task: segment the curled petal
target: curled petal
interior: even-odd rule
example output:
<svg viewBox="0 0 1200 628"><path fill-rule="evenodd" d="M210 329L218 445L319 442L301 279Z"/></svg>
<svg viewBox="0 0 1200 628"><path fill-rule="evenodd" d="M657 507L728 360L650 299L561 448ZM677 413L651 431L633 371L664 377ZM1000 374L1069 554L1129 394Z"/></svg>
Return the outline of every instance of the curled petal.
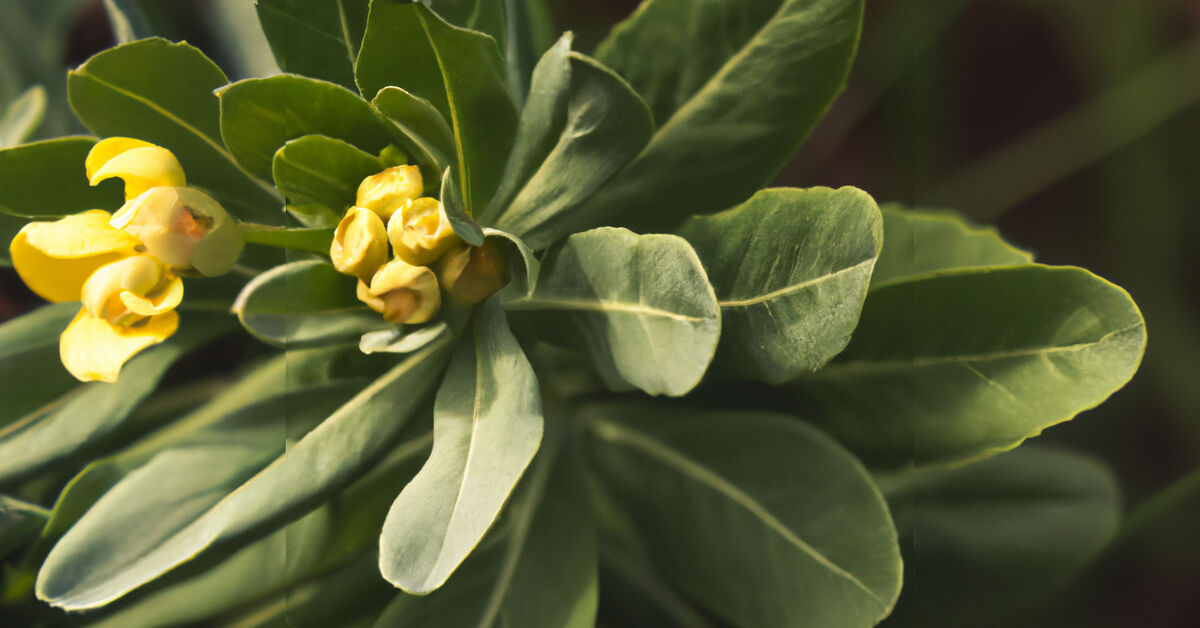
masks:
<svg viewBox="0 0 1200 628"><path fill-rule="evenodd" d="M187 185L183 169L173 154L167 149L129 138L110 138L95 145L85 162L90 185L95 185L109 178L118 177L125 181L125 196L127 200L138 196L149 189L162 186L181 187Z"/></svg>
<svg viewBox="0 0 1200 628"><path fill-rule="evenodd" d="M387 260L388 248L388 238L386 229L382 221L376 213L360 207L351 207L337 227L331 244L330 255L334 267L341 273L358 276L361 281L368 281Z"/></svg>
<svg viewBox="0 0 1200 628"><path fill-rule="evenodd" d="M387 234L397 258L414 265L430 265L461 241L454 232L442 204L436 199L429 197L423 197L413 200L407 201L401 209L393 214L387 225Z"/></svg>
<svg viewBox="0 0 1200 628"><path fill-rule="evenodd" d="M79 214L65 217L55 222L35 222L25 226L10 243L10 254L15 268L22 279L36 294L52 302L80 301L82 288L86 279L97 269L133 253L139 242L135 236L108 225L109 213L99 210L92 210Z"/></svg>
<svg viewBox="0 0 1200 628"><path fill-rule="evenodd" d="M178 326L177 312L171 311L151 317L141 324L127 327L113 325L106 320L90 316L86 309L82 309L60 337L60 357L67 370L80 381L94 381L115 382L123 364L140 351L164 340L174 333Z"/></svg>
<svg viewBox="0 0 1200 628"><path fill-rule="evenodd" d="M361 182L356 195L356 206L369 209L380 215L383 220L387 220L408 201L419 197L423 191L423 180L419 167L410 165L394 166L367 178Z"/></svg>
<svg viewBox="0 0 1200 628"><path fill-rule="evenodd" d="M181 278L172 274L165 279L164 284L148 295L143 295L130 291L125 291L120 294L120 299L131 312L141 316L153 316L173 310L181 303L183 295L183 282Z"/></svg>
<svg viewBox="0 0 1200 628"><path fill-rule="evenodd" d="M215 199L198 189L183 187L160 186L151 189L126 203L111 219L110 224L139 238L149 253L176 270L195 271L204 276L216 276L228 271L236 262L244 246L243 236L240 226Z"/></svg>
<svg viewBox="0 0 1200 628"><path fill-rule="evenodd" d="M440 309L441 299L436 276L430 268L422 266L414 266L395 258L380 268L368 285L360 280L357 290L357 297L372 309L382 314L385 320L392 323L417 324L429 321Z"/></svg>

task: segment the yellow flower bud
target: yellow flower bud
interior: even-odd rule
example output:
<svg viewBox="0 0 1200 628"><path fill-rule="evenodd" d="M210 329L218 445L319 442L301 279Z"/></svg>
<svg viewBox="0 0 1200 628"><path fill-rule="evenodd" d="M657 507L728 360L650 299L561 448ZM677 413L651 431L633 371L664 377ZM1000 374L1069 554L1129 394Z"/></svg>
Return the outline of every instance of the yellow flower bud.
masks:
<svg viewBox="0 0 1200 628"><path fill-rule="evenodd" d="M112 217L110 224L139 238L148 253L175 270L186 272L193 271L205 276L215 276L227 272L237 261L244 246L241 228L216 200L198 189L181 187L155 187L128 202Z"/></svg>
<svg viewBox="0 0 1200 628"><path fill-rule="evenodd" d="M336 228L331 246L330 255L332 263L339 272L356 276L363 281L368 281L387 260L388 250L386 230L382 221L376 213L359 207L351 207Z"/></svg>
<svg viewBox="0 0 1200 628"><path fill-rule="evenodd" d="M498 247L490 241L485 241L484 245L477 247L461 246L445 254L439 262L438 273L440 283L450 300L459 305L472 305L485 299L501 289L507 282L502 253Z"/></svg>
<svg viewBox="0 0 1200 628"><path fill-rule="evenodd" d="M135 198L151 188L162 186L181 187L186 185L185 175L179 162L169 150L138 139L122 137L112 137L104 140L93 146L86 159L84 166L91 186L113 177L123 178L125 185L125 196L127 200Z"/></svg>
<svg viewBox="0 0 1200 628"><path fill-rule="evenodd" d="M181 278L166 270L158 260L147 255L135 255L104 266L93 273L84 284L82 295L83 304L89 315L106 320L115 325L128 326L136 324L149 317L173 310L182 301L183 285Z"/></svg>
<svg viewBox="0 0 1200 628"><path fill-rule="evenodd" d="M436 276L429 267L411 265L401 260L392 260L378 270L368 285L360 280L357 290L357 297L372 309L382 314L385 320L392 323L417 324L428 321L438 312L441 302Z"/></svg>
<svg viewBox="0 0 1200 628"><path fill-rule="evenodd" d="M423 180L418 166L402 165L386 169L363 180L357 190L356 206L369 209L379 214L382 219L387 220L407 202L420 196L423 191Z"/></svg>
<svg viewBox="0 0 1200 628"><path fill-rule="evenodd" d="M388 222L387 233L396 257L414 265L428 265L434 262L444 253L462 241L454 232L440 202L432 197L423 197L407 202Z"/></svg>

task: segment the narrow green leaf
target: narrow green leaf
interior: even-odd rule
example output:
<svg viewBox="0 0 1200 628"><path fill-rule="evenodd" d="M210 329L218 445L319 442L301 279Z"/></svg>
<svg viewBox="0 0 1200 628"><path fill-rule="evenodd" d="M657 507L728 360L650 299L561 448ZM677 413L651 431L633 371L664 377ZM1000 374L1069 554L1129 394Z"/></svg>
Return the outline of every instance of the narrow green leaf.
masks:
<svg viewBox="0 0 1200 628"><path fill-rule="evenodd" d="M1008 449L1048 428L1100 403L1130 379L1140 363L1146 339L1145 323L1126 291L1080 268L1029 265L958 271L890 284L871 292L849 346L825 368L793 385L790 405L823 427L875 467L921 465L975 458Z"/></svg>
<svg viewBox="0 0 1200 628"><path fill-rule="evenodd" d="M51 551L39 574L36 590L39 598L64 609L85 609L104 605L153 580L216 544L227 546L251 540L273 526L294 520L342 489L384 456L439 377L448 341L436 343L402 361L347 402L297 442L289 443L286 452L246 480L224 467L187 475L177 475L169 469L176 464L203 463L204 448L182 450L175 456L157 457L150 462L181 483L178 488L204 489L204 498L166 521L145 517L127 523L128 527L117 532L93 512L105 503L116 509L124 502L142 502L139 507L150 506L143 497L124 499L123 491L111 490ZM140 551L103 546L115 537L102 534L102 528ZM159 530L157 535L133 535L130 530ZM285 443L276 432L270 442L280 447ZM145 466L136 477L150 477ZM234 461L222 455L223 465ZM79 569L80 561L86 561L87 569ZM165 526L179 526L171 533Z"/></svg>
<svg viewBox="0 0 1200 628"><path fill-rule="evenodd" d="M0 325L0 399L5 400L0 406L0 430L6 431L14 421L53 403L55 399L79 383L62 366L59 354L59 337L81 308L78 302L44 306Z"/></svg>
<svg viewBox="0 0 1200 628"><path fill-rule="evenodd" d="M644 103L620 77L593 60L577 53L569 53L570 77L565 119L553 146L507 207L502 207L496 222L497 227L520 236L535 250L545 248L571 233L595 225L595 218L581 211L583 204L644 147L655 129L652 118ZM522 120L534 125L546 126L546 121L523 115ZM543 108L538 102L534 107L535 113Z"/></svg>
<svg viewBox="0 0 1200 628"><path fill-rule="evenodd" d="M536 286L540 270L540 263L534 254L524 243L521 239L502 231L486 227L481 230L485 239L499 240L505 251L505 258L508 268L508 275L511 279L510 283L499 292L502 302L524 298L530 295Z"/></svg>
<svg viewBox="0 0 1200 628"><path fill-rule="evenodd" d="M611 387L634 386L650 394L684 395L698 383L713 358L720 330L720 312L713 289L696 254L684 239L670 235L637 235L624 229L602 228L573 235L546 255L536 286L530 295L504 303L508 310L522 313L525 323L537 326L544 339L585 352Z"/></svg>
<svg viewBox="0 0 1200 628"><path fill-rule="evenodd" d="M305 227L293 228L279 227L249 223L241 223L243 235L247 243L263 245L280 248L287 248L324 255L328 255L335 231L335 227Z"/></svg>
<svg viewBox="0 0 1200 628"><path fill-rule="evenodd" d="M426 325L415 330L397 328L364 333L360 340L359 349L364 354L381 352L388 353L410 353L423 347L449 331L449 326L445 321Z"/></svg>
<svg viewBox="0 0 1200 628"><path fill-rule="evenodd" d="M428 462L392 504L380 538L380 568L384 578L409 593L424 594L439 588L475 547L491 525L541 443L543 424L540 393L533 370L509 328L497 298L491 297L476 314L472 341L459 343L437 396L434 411L434 446Z"/></svg>
<svg viewBox="0 0 1200 628"><path fill-rule="evenodd" d="M384 87L395 86L430 102L451 125L464 204L468 210L486 206L494 192L512 141L516 122L516 113L505 79L504 62L494 39L479 32L451 26L420 3L373 2L355 71L360 92L374 98Z"/></svg>
<svg viewBox="0 0 1200 628"><path fill-rule="evenodd" d="M515 102L518 108L522 107L530 89L531 75L535 66L542 54L552 45L556 33L546 0L504 0L507 32L504 57L507 65L509 84Z"/></svg>
<svg viewBox="0 0 1200 628"><path fill-rule="evenodd" d="M721 210L740 202L768 183L788 160L843 88L857 47L864 0L720 0L698 4L684 0L651 0L615 29L597 51L597 58L626 78L649 104L659 128L642 153L588 203L586 212L599 224L622 224L643 232L670 229L688 216Z"/></svg>
<svg viewBox="0 0 1200 628"><path fill-rule="evenodd" d="M895 528L882 497L862 466L833 440L792 417L742 411L701 411L654 404L613 404L584 410L593 469L632 518L659 570L695 600L727 621L740 626L872 626L889 613L900 591L901 563Z"/></svg>
<svg viewBox="0 0 1200 628"><path fill-rule="evenodd" d="M292 347L350 341L367 332L393 327L356 299L356 278L338 273L326 260L306 260L278 266L260 275L246 285L231 308L246 329L261 340L274 344Z"/></svg>
<svg viewBox="0 0 1200 628"><path fill-rule="evenodd" d="M1005 242L994 227L976 227L954 212L933 210L908 209L898 205L887 205L882 207L884 231L884 244L871 279L871 289L893 282L940 271L979 267L1024 265L1033 261L1032 254L1014 247Z"/></svg>
<svg viewBox="0 0 1200 628"><path fill-rule="evenodd" d="M376 115L371 106L356 94L338 85L295 75L280 75L272 77L239 81L220 91L220 132L232 155L244 169L264 179L271 178L274 154L290 140L313 134L323 135L343 140L371 154L377 154L390 143L389 129Z"/></svg>
<svg viewBox="0 0 1200 628"><path fill-rule="evenodd" d="M429 179L434 179L454 162L456 153L454 135L441 113L428 101L398 87L390 86L380 90L371 103L393 126L399 134L401 143L414 157L421 166L423 175Z"/></svg>
<svg viewBox="0 0 1200 628"><path fill-rule="evenodd" d="M41 85L33 85L8 104L3 114L0 118L0 148L15 146L23 142L34 133L43 120L46 106L46 91Z"/></svg>
<svg viewBox="0 0 1200 628"><path fill-rule="evenodd" d="M284 72L303 75L339 84L349 89L356 89L353 70L365 27L369 0L337 0L330 2L313 2L309 0L257 0L256 5L260 23L279 68Z"/></svg>
<svg viewBox="0 0 1200 628"><path fill-rule="evenodd" d="M267 182L249 177L237 164L221 142L219 101L212 91L228 83L225 74L197 49L185 43L173 44L163 39L156 38L132 42L99 53L68 74L68 93L71 106L81 121L98 136L128 136L152 142L171 150L184 168L189 184L198 185L211 191L239 218L278 222L279 197Z"/></svg>
<svg viewBox="0 0 1200 628"><path fill-rule="evenodd" d="M899 527L908 564L917 587L903 594L888 625L928 627L982 625L1051 592L1091 560L1114 535L1120 514L1118 484L1110 471L1097 460L1068 451L1035 447L1023 447L972 465L899 474L880 479Z"/></svg>
<svg viewBox="0 0 1200 628"><path fill-rule="evenodd" d="M718 360L735 377L754 378L777 384L818 368L844 348L857 322L883 238L880 214L872 198L857 188L846 187L835 190L827 188L763 190L738 207L707 217L696 217L685 223L679 233L691 243L708 270L722 310L722 350Z"/></svg>
<svg viewBox="0 0 1200 628"><path fill-rule="evenodd" d="M319 203L339 213L355 204L357 189L363 179L384 170L384 165L379 158L363 151L344 141L319 135L307 135L288 142L274 154L272 166L273 180L290 203L299 204Z"/></svg>
<svg viewBox="0 0 1200 628"><path fill-rule="evenodd" d="M484 241L484 235L479 225L471 216L463 205L460 190L452 174L451 168L447 167L441 179L440 189L441 193L441 206L455 234L469 245L480 246Z"/></svg>
<svg viewBox="0 0 1200 628"><path fill-rule="evenodd" d="M117 210L123 203L122 189L118 180L95 187L88 186L84 164L85 158L97 140L91 137L73 136L35 142L0 150L0 211L18 216L51 219L92 209Z"/></svg>
<svg viewBox="0 0 1200 628"><path fill-rule="evenodd" d="M126 44L142 38L151 37L156 34L150 22L147 18L137 0L104 0L103 4L116 42L120 44Z"/></svg>
<svg viewBox="0 0 1200 628"><path fill-rule="evenodd" d="M22 501L6 495L0 495L0 559L6 558L10 553L23 546L36 537L49 515L47 510L35 504Z"/></svg>

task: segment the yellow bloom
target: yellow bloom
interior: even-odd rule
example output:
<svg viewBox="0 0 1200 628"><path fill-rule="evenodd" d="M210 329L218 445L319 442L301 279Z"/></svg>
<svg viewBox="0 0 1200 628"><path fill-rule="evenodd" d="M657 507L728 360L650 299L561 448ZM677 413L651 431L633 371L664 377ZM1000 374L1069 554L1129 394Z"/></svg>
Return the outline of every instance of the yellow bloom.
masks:
<svg viewBox="0 0 1200 628"><path fill-rule="evenodd" d="M177 187L154 187L127 202L111 219L111 225L134 235L142 242L147 252L175 270L183 272L195 271L204 276L217 276L225 273L236 263L244 246L244 240L240 226L215 199L195 188Z"/></svg>
<svg viewBox="0 0 1200 628"><path fill-rule="evenodd" d="M416 324L428 322L438 311L442 302L435 273L428 267L411 265L398 258L387 263L372 278L369 285L360 280L357 289L357 297L372 309L382 314L385 320L392 323Z"/></svg>
<svg viewBox="0 0 1200 628"><path fill-rule="evenodd" d="M172 310L146 319L142 323L129 326L114 325L103 319L92 316L83 308L60 337L60 358L69 372L81 381L94 381L115 382L124 363L140 351L164 340L174 333L178 325L178 314Z"/></svg>
<svg viewBox="0 0 1200 628"><path fill-rule="evenodd" d="M56 303L80 300L81 290L88 276L98 268L132 254L140 244L137 237L109 225L110 214L101 210L92 210L79 214L65 217L53 222L36 222L26 225L10 243L10 254L16 271L29 288L43 298Z"/></svg>
<svg viewBox="0 0 1200 628"><path fill-rule="evenodd" d="M368 281L387 260L388 252L388 238L383 222L374 211L358 207L351 207L337 226L331 246L330 256L334 266L339 272L359 277L360 281Z"/></svg>
<svg viewBox="0 0 1200 628"><path fill-rule="evenodd" d="M355 206L371 209L386 221L407 202L420 196L423 191L423 179L418 166L403 165L389 168L364 179L357 190Z"/></svg>
<svg viewBox="0 0 1200 628"><path fill-rule="evenodd" d="M461 240L454 232L440 202L434 198L424 197L407 201L403 207L391 217L388 223L387 233L396 257L414 265L427 265L432 263Z"/></svg>
<svg viewBox="0 0 1200 628"><path fill-rule="evenodd" d="M117 177L124 179L126 200L133 199L149 189L160 186L181 187L186 185L184 173L175 156L168 150L141 140L123 137L113 137L98 142L90 151L86 159L85 168L90 185L95 185L110 178Z"/></svg>

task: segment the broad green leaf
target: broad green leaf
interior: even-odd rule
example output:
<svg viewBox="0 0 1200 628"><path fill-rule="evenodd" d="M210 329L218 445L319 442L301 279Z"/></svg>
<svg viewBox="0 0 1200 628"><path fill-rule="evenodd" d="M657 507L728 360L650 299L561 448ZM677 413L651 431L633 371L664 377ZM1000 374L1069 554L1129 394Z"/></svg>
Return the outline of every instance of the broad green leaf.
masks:
<svg viewBox="0 0 1200 628"><path fill-rule="evenodd" d="M485 207L494 192L512 141L516 122L516 113L505 79L504 63L495 41L482 33L451 26L421 3L372 2L365 35L355 69L357 82L362 93L371 99L387 86L395 86L430 102L451 125L464 204L468 210Z"/></svg>
<svg viewBox="0 0 1200 628"><path fill-rule="evenodd" d="M889 613L900 591L901 563L896 533L883 498L860 463L830 438L792 417L743 411L706 411L654 404L611 404L585 409L582 416L588 428L592 468L631 517L659 569L676 585L717 615L737 626L872 626Z"/></svg>
<svg viewBox="0 0 1200 628"><path fill-rule="evenodd" d="M295 347L325 343L347 342L367 332L393 327L356 299L356 278L337 272L329 262L322 260L307 260L281 265L261 274L245 286L231 308L246 329L260 339L273 344Z"/></svg>
<svg viewBox="0 0 1200 628"><path fill-rule="evenodd" d="M381 628L440 626L474 626L478 628L498 628L502 626L549 626L569 628L592 628L596 619L597 581L595 540L581 461L574 451L554 454L544 448L514 493L512 501L494 530L443 587L423 598L401 592L374 624Z"/></svg>
<svg viewBox="0 0 1200 628"><path fill-rule="evenodd" d="M53 402L0 428L0 483L10 482L57 461L107 435L120 426L140 403L154 392L167 370L187 352L232 329L227 318L192 314L183 318L180 330L168 340L135 357L122 368L121 375L115 383L93 382L79 385ZM20 379L23 386L28 386L28 374L22 373Z"/></svg>
<svg viewBox="0 0 1200 628"><path fill-rule="evenodd" d="M1135 304L1124 290L1080 268L1031 265L960 271L886 285L870 293L850 344L832 363L792 386L790 404L805 417L817 422L873 466L921 465L974 458L1009 449L1044 430L1102 402L1130 379L1140 363L1146 339L1145 325Z"/></svg>
<svg viewBox="0 0 1200 628"><path fill-rule="evenodd" d="M39 126L44 116L46 105L46 95L45 90L40 84L29 88L14 100L8 103L3 114L0 118L0 148L15 146L25 141Z"/></svg>
<svg viewBox="0 0 1200 628"><path fill-rule="evenodd" d="M78 302L44 306L0 325L0 399L4 400L0 407L0 430L7 431L12 422L53 403L55 399L78 384L62 365L59 355L59 337L81 308Z"/></svg>
<svg viewBox="0 0 1200 628"><path fill-rule="evenodd" d="M722 350L718 360L736 377L750 377L778 384L818 368L844 348L857 322L883 236L880 213L871 197L857 188L772 189L761 191L738 207L707 217L696 217L685 223L679 233L693 245L709 273L722 311Z"/></svg>
<svg viewBox="0 0 1200 628"><path fill-rule="evenodd" d="M5 495L0 495L0 559L4 559L13 551L25 545L31 540L35 538L49 516L49 511L35 504L30 503Z"/></svg>
<svg viewBox="0 0 1200 628"><path fill-rule="evenodd" d="M369 0L337 0L329 2L314 2L310 0L257 0L256 7L262 28L279 68L284 72L303 75L339 84L349 89L355 89L354 64L365 28Z"/></svg>
<svg viewBox="0 0 1200 628"><path fill-rule="evenodd" d="M1007 244L993 227L977 227L955 213L948 211L909 209L896 205L881 206L884 229L884 244L871 279L871 288L874 289L891 282L940 271L967 268L1023 265L1033 262L1033 255Z"/></svg>
<svg viewBox="0 0 1200 628"><path fill-rule="evenodd" d="M295 75L280 75L261 79L248 79L234 83L219 91L220 109L220 132L232 155L243 168L261 178L271 179L274 154L290 140L313 134L323 135L342 140L368 153L377 154L390 143L389 129L376 115L371 106L356 94L338 85Z"/></svg>
<svg viewBox="0 0 1200 628"><path fill-rule="evenodd" d="M92 625L96 628L186 624L202 620L273 594L286 593L287 587L323 574L350 561L370 545L394 495L415 472L432 438L425 429L398 445L386 459L323 506L264 538L236 552L218 564L183 568L183 579L151 592L134 603Z"/></svg>
<svg viewBox="0 0 1200 628"><path fill-rule="evenodd" d="M273 222L278 222L280 199L269 184L246 174L221 142L219 101L212 91L228 83L225 74L197 49L185 43L173 44L163 39L155 38L124 44L97 54L68 74L69 103L81 121L98 136L128 136L152 142L171 150L184 168L189 184L207 188L239 218ZM269 166L263 176L270 177Z"/></svg>
<svg viewBox="0 0 1200 628"><path fill-rule="evenodd" d="M273 178L278 188L290 202L300 204L319 203L337 212L343 212L346 208L355 204L357 189L363 179L384 170L384 165L379 158L363 151L342 140L318 135L308 135L289 141L274 154L272 168Z"/></svg>
<svg viewBox="0 0 1200 628"><path fill-rule="evenodd" d="M124 542L142 545L143 552L115 551L108 553L93 545L105 537L93 538L82 518L51 552L41 570L36 588L39 598L64 609L84 609L103 605L149 582L213 546L245 542L274 526L296 519L342 489L381 459L421 404L441 373L446 341L436 343L402 361L347 402L297 442L289 443L286 452L239 485L230 477L220 478L221 468L206 472L208 477L175 476L182 485L215 487L227 484L201 501L188 517L178 514L171 523L184 523L178 531L152 540L131 538L127 530L120 533ZM203 455L203 448L160 459L165 467ZM123 500L112 490L100 501L115 504ZM140 523L144 526L167 525L161 521ZM79 560L87 560L87 570L79 569ZM272 442L282 445L278 433Z"/></svg>
<svg viewBox="0 0 1200 628"><path fill-rule="evenodd" d="M380 90L371 103L398 132L400 142L422 168L422 174L432 182L454 161L456 153L454 135L449 125L440 112L428 101L398 87L390 86Z"/></svg>
<svg viewBox="0 0 1200 628"><path fill-rule="evenodd" d="M555 142L534 171L511 200L502 199L496 226L521 237L535 250L545 248L571 233L594 225L594 219L581 211L583 204L647 143L654 129L653 119L644 103L620 77L590 58L571 52L568 56L570 74L565 119L557 130ZM546 127L547 121L522 114L522 133L536 133L526 126ZM534 115L542 110L543 103L533 103ZM553 62L559 51L555 48L548 61ZM554 76L550 80L558 84L562 77ZM540 129L536 132L540 137L544 131Z"/></svg>
<svg viewBox="0 0 1200 628"><path fill-rule="evenodd" d="M954 468L902 473L881 480L903 539L907 564L918 571L909 581L917 583L911 595L906 590L887 625L928 627L981 625L1054 590L1096 555L1115 533L1120 512L1118 486L1111 472L1098 461L1076 453L1049 448L1023 447L977 463Z"/></svg>
<svg viewBox="0 0 1200 628"><path fill-rule="evenodd" d="M642 153L589 202L586 210L597 224L620 223L640 231L669 229L688 216L722 210L742 201L769 182L789 159L844 86L858 42L864 2L860 0L717 0L698 4L684 0L651 0L613 31L597 50L597 59L626 78L650 105L659 128Z"/></svg>
<svg viewBox="0 0 1200 628"><path fill-rule="evenodd" d="M19 216L53 220L59 217L92 209L117 210L123 203L122 189L118 180L90 188L85 172L84 163L86 156L96 142L94 137L73 136L36 142L0 150L0 211ZM8 247L6 239L4 248L6 255Z"/></svg>
<svg viewBox="0 0 1200 628"><path fill-rule="evenodd" d="M440 185L440 194L441 210L447 218L455 235L471 246L481 246L484 241L484 236L480 226L473 218L463 205L460 190L450 167L446 167L442 177Z"/></svg>
<svg viewBox="0 0 1200 628"><path fill-rule="evenodd" d="M434 404L434 449L424 467L396 499L389 512L380 537L380 570L386 579L407 592L425 594L441 586L479 542L496 517L540 445L543 427L540 393L533 370L509 328L497 298L492 297L477 311L472 339L458 345Z"/></svg>
<svg viewBox="0 0 1200 628"><path fill-rule="evenodd" d="M700 381L714 355L720 330L720 312L712 287L696 254L684 239L670 235L637 235L624 229L601 228L573 235L546 255L533 294L505 302L507 310L523 313L524 322L537 326L544 339L585 352L611 387L634 386L650 394L684 395Z"/></svg>

